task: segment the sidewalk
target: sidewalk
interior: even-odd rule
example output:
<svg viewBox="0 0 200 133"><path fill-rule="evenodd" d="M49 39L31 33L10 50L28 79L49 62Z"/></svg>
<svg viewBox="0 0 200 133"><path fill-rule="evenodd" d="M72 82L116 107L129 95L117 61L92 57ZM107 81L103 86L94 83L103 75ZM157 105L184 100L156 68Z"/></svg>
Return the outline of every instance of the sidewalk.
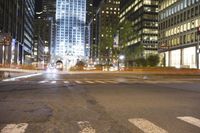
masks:
<svg viewBox="0 0 200 133"><path fill-rule="evenodd" d="M27 75L42 72L40 71L32 70L28 70L16 69L2 68L0 68L0 80L7 79L7 78L11 78L20 76L24 76Z"/></svg>

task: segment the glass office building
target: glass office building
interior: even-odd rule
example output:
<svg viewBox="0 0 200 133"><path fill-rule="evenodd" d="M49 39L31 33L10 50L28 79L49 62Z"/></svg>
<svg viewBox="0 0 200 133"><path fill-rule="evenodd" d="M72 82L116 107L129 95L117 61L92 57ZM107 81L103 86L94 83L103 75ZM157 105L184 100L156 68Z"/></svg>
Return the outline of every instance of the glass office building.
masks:
<svg viewBox="0 0 200 133"><path fill-rule="evenodd" d="M165 58L165 66L169 67L184 68L195 68L200 69L200 52L199 48L200 36L197 31L197 30L200 26L200 0L161 0L159 4L160 9L159 14L159 48L159 52L163 53Z"/></svg>
<svg viewBox="0 0 200 133"><path fill-rule="evenodd" d="M72 0L74 1L68 0L57 0L56 5L56 24L57 22L56 31L56 37L55 56L57 61L60 60L62 61L66 68L70 68L71 66L75 65L78 60L81 60L85 58L85 39L86 9L86 0Z"/></svg>

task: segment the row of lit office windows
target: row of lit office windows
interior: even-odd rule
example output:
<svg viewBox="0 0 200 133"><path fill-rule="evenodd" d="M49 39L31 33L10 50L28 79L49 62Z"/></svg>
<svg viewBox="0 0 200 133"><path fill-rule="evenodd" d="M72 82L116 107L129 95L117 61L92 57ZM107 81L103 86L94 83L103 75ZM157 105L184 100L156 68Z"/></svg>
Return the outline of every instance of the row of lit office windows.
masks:
<svg viewBox="0 0 200 133"><path fill-rule="evenodd" d="M198 5L192 8L187 8L189 9L183 12L180 12L180 13L173 16L168 19L167 19L162 22L161 21L160 27L161 25L161 29L164 29L177 24L183 22L188 21L186 20L191 19L200 15L200 4L198 7Z"/></svg>
<svg viewBox="0 0 200 133"><path fill-rule="evenodd" d="M141 0L134 0L136 1L132 1L134 2L129 6L120 14L120 18L121 18L127 13L130 11L136 11L141 7L144 5L158 5L158 1L156 0L143 0L143 4Z"/></svg>
<svg viewBox="0 0 200 133"><path fill-rule="evenodd" d="M180 46L178 45L193 43L198 41L198 34L196 33L189 33L191 34L182 35L178 37L175 37L171 39L167 39L166 41L160 41L159 45L160 44L167 44L169 46L173 46L171 47L176 46Z"/></svg>
<svg viewBox="0 0 200 133"><path fill-rule="evenodd" d="M176 34L180 34L179 33L187 31L198 27L199 25L200 27L200 18L193 20L189 22L184 23L175 27L168 29L170 30L165 31L165 37L172 36Z"/></svg>
<svg viewBox="0 0 200 133"><path fill-rule="evenodd" d="M163 19L170 16L171 15L172 15L186 8L188 8L193 5L198 3L200 0L190 0L188 1L181 1L176 4L173 6L165 10L161 11L160 16L161 19ZM190 14L194 14L194 10L193 12L191 10L192 13ZM191 9L193 10L195 9Z"/></svg>

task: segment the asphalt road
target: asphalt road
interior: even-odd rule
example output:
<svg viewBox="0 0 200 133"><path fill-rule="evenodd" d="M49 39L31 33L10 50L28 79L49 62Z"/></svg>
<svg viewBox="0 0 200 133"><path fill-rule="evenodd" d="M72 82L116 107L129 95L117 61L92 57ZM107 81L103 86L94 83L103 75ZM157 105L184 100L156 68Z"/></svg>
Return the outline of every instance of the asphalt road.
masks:
<svg viewBox="0 0 200 133"><path fill-rule="evenodd" d="M28 77L23 77L0 82L0 129L1 133L80 133L165 133L200 133L200 76L173 76L169 75L165 76L161 75L138 75L126 73L95 73L85 74L81 73L73 74L66 74L44 73L40 75L32 75Z"/></svg>

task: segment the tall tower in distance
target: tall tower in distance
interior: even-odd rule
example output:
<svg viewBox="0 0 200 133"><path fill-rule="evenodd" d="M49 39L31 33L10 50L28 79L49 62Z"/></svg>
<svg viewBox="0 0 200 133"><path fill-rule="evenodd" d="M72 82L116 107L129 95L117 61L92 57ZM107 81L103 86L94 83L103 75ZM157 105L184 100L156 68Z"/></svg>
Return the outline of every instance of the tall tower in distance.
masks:
<svg viewBox="0 0 200 133"><path fill-rule="evenodd" d="M86 18L86 0L72 0L74 1L68 0L57 0L56 3L56 35L55 56L55 62L60 61L62 61L64 66L68 69L76 64L77 61L82 60L85 58L85 38Z"/></svg>

